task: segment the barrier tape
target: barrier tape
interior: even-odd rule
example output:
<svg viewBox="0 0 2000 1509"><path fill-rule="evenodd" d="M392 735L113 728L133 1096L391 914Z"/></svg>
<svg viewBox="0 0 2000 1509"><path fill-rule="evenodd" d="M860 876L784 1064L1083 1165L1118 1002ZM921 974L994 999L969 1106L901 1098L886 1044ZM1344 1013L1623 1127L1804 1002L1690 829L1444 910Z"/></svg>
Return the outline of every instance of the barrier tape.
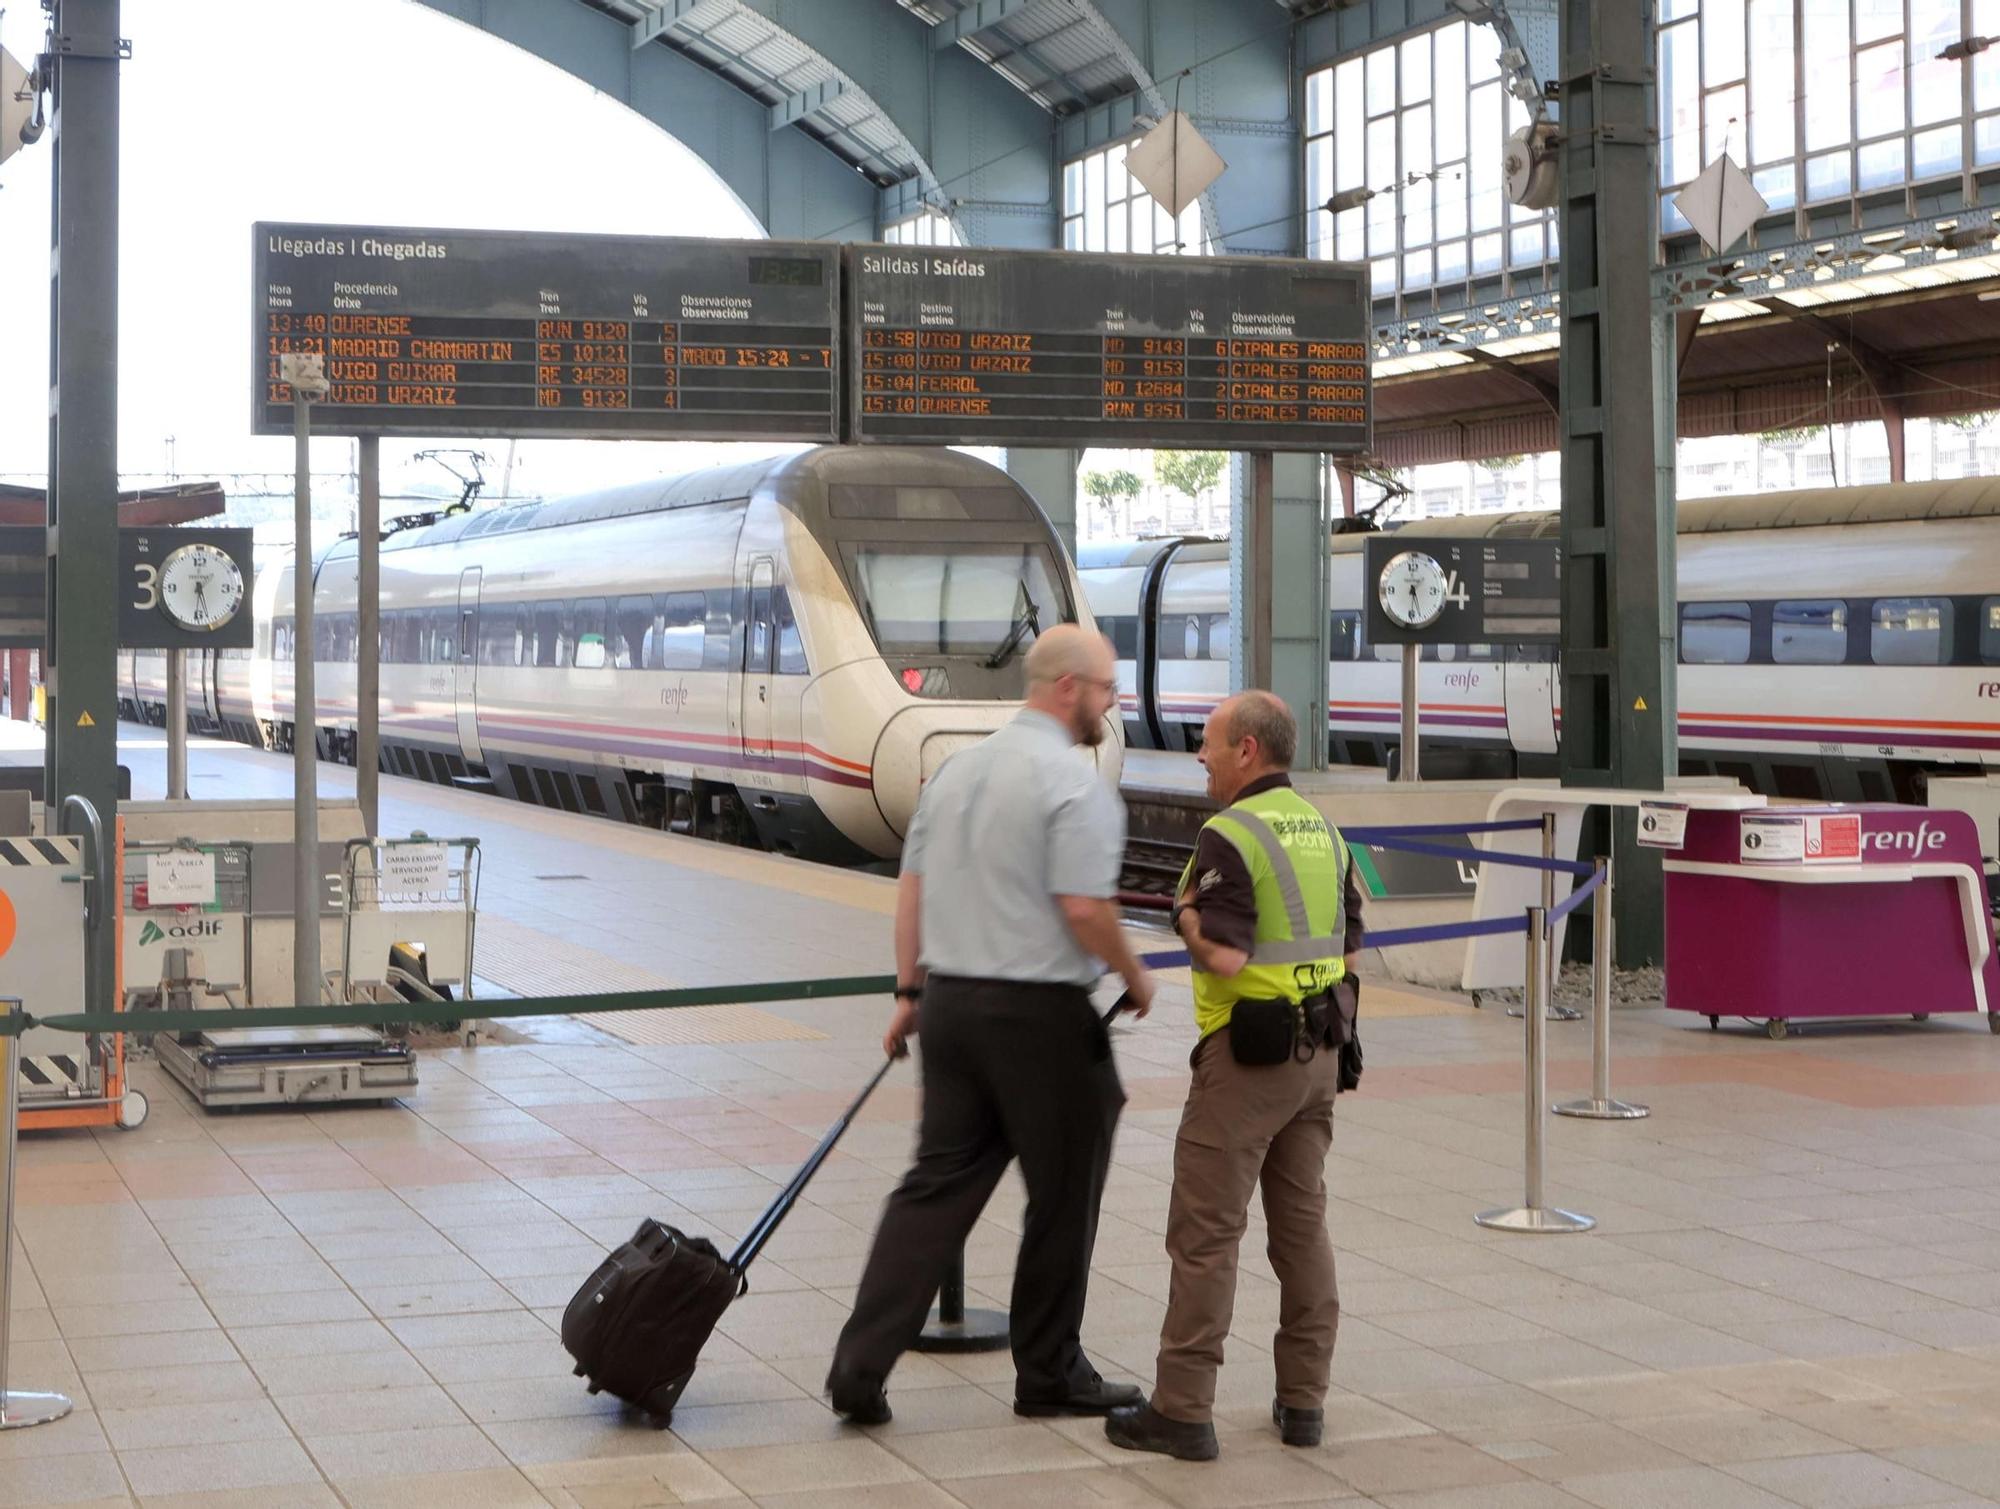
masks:
<svg viewBox="0 0 2000 1509"><path fill-rule="evenodd" d="M89 1012L33 1017L26 1013L0 1016L0 1037L16 1035L30 1027L81 1033L154 1031L189 1032L226 1028L383 1025L390 1022L428 1025L475 1020L850 997L891 994L896 982L891 974L676 989L537 997L349 1005L279 1006L209 1009Z"/></svg>
<svg viewBox="0 0 2000 1509"><path fill-rule="evenodd" d="M1383 838L1396 838L1426 835L1441 835L1530 831L1540 831L1543 825L1540 817L1511 821L1469 824L1449 823L1377 826L1343 827L1338 831L1351 842L1372 844Z"/></svg>
<svg viewBox="0 0 2000 1509"><path fill-rule="evenodd" d="M1600 888L1605 874L1593 866L1588 880L1572 892L1570 896L1555 906L1550 912L1547 920L1551 924L1567 916L1579 907L1582 902Z"/></svg>
<svg viewBox="0 0 2000 1509"><path fill-rule="evenodd" d="M1379 837L1369 842L1371 847L1435 856L1482 864L1489 863L1530 868L1582 878L1593 873L1594 866L1582 862L1432 843L1416 840ZM1343 837L1352 837L1343 830Z"/></svg>

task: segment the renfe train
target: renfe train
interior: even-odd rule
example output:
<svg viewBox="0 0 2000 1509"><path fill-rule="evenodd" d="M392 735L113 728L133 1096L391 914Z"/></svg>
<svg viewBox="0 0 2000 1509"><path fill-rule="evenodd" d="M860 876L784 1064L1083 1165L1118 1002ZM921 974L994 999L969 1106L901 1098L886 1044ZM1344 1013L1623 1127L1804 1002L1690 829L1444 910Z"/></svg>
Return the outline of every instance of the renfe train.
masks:
<svg viewBox="0 0 2000 1509"><path fill-rule="evenodd" d="M1919 800L1926 772L2000 767L2000 479L1966 479L1682 501L1678 511L1678 728L1683 772L1731 775L1768 794L1848 800ZM1203 720L1228 689L1231 626L1227 543L1160 542L1084 548L1080 571L1098 622L1119 647L1122 709L1132 745L1186 750L1197 745ZM1426 649L1419 677L1425 775L1552 774L1562 714L1554 650L1467 645ZM1329 757L1339 764L1386 765L1399 744L1401 649L1365 642L1361 537L1333 539L1328 584L1330 650ZM1405 536L1554 536L1559 517L1547 511L1433 520L1403 526Z"/></svg>
<svg viewBox="0 0 2000 1509"><path fill-rule="evenodd" d="M1023 657L1038 628L1090 618L1074 570L1042 510L1005 472L952 450L832 448L657 480L558 502L480 510L389 534L381 552L380 735L384 770L831 860L855 862L897 855L923 780L953 751L979 740L1011 716L1025 689ZM190 721L264 748L292 747L293 561L261 570L253 590L255 649L189 654ZM313 637L320 755L351 763L356 745L357 544L347 537L314 561ZM165 663L161 652L125 652L120 670L122 711L163 722ZM1094 757L1105 780L1118 781L1123 747L1115 714Z"/></svg>

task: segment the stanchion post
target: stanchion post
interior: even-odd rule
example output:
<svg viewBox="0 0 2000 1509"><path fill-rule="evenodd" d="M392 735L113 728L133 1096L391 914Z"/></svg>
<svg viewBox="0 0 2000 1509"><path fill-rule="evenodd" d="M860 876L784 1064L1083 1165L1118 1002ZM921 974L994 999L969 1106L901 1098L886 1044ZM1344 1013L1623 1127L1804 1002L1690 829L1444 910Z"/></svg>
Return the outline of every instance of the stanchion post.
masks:
<svg viewBox="0 0 2000 1509"><path fill-rule="evenodd" d="M1560 1021L1577 1021L1581 1014L1570 1008L1553 1003L1554 982L1559 978L1559 962L1554 953L1555 930L1551 925L1545 949L1547 977L1551 987L1544 1003L1547 1014ZM1541 817L1542 833L1541 856L1545 862L1553 862L1555 856L1556 814L1546 811ZM1545 866L1542 871L1542 907L1545 917L1553 917L1555 907L1555 871ZM1524 1001L1522 1010L1509 1007L1506 1014L1511 1017L1520 1016L1525 1010L1527 988L1524 980Z"/></svg>
<svg viewBox="0 0 2000 1509"><path fill-rule="evenodd" d="M918 1352L967 1353L1005 1350L1010 1344L1010 1321L1006 1312L984 1308L966 1309L964 1260L962 1251L954 1257L941 1286L938 1305L914 1346Z"/></svg>
<svg viewBox="0 0 2000 1509"><path fill-rule="evenodd" d="M19 999L5 1002L8 1021L4 1052L0 1057L0 1070L4 1070L4 1085L0 1085L0 1118L4 1118L4 1157L0 1157L0 1430L21 1428L51 1422L71 1413L73 1402L62 1393L11 1389L8 1362L11 1333L11 1284L13 1257L13 1222L20 1059L23 1008Z"/></svg>
<svg viewBox="0 0 2000 1509"><path fill-rule="evenodd" d="M1590 1119L1638 1119L1649 1115L1649 1107L1616 1100L1610 1092L1610 986L1613 964L1614 880L1611 858L1599 855L1595 862L1600 879L1593 901L1593 1047L1592 1096L1554 1106L1555 1114Z"/></svg>
<svg viewBox="0 0 2000 1509"><path fill-rule="evenodd" d="M1524 1206L1513 1208L1498 1208L1475 1215L1476 1224L1496 1230L1555 1233L1588 1231L1596 1224L1593 1218L1544 1205L1544 1136L1546 1120L1546 1028L1549 987L1546 912L1540 908L1529 908L1527 916L1525 1015L1526 1069L1524 1159Z"/></svg>

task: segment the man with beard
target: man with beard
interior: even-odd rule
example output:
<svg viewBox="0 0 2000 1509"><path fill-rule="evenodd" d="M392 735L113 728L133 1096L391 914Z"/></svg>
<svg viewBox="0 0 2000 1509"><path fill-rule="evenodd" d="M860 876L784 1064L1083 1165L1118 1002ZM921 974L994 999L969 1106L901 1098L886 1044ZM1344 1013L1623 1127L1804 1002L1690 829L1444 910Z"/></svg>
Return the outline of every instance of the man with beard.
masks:
<svg viewBox="0 0 2000 1509"><path fill-rule="evenodd" d="M883 1043L893 1056L915 1032L923 1043L922 1105L915 1162L887 1203L827 1381L834 1409L856 1424L880 1424L891 1418L883 1384L899 1356L915 1342L942 1281L1010 1160L1020 1158L1029 1199L1011 1297L1011 1341L1016 1370L1016 1412L1023 1415L1102 1414L1142 1398L1136 1386L1104 1382L1082 1352L1080 1331L1100 1204L1123 1092L1089 989L1106 965L1122 977L1137 1015L1149 1010L1154 985L1123 937L1115 898L1126 828L1121 800L1073 746L1100 744L1116 697L1114 650L1102 636L1066 623L1039 635L1026 657L1026 705L1008 725L948 761L925 788L903 852L896 911L897 1008Z"/></svg>

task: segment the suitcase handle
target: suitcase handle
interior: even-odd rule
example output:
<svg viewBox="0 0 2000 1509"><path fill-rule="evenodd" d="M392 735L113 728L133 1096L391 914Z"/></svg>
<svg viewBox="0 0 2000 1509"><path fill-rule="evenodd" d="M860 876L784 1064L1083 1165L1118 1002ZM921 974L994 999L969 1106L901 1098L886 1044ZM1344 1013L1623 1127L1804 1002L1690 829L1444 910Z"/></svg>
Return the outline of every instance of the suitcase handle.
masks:
<svg viewBox="0 0 2000 1509"><path fill-rule="evenodd" d="M887 1057L853 1102L835 1122L787 1185L766 1209L728 1258L729 1265L740 1273L747 1268L775 1232L807 1184L830 1154L839 1139L897 1060Z"/></svg>

